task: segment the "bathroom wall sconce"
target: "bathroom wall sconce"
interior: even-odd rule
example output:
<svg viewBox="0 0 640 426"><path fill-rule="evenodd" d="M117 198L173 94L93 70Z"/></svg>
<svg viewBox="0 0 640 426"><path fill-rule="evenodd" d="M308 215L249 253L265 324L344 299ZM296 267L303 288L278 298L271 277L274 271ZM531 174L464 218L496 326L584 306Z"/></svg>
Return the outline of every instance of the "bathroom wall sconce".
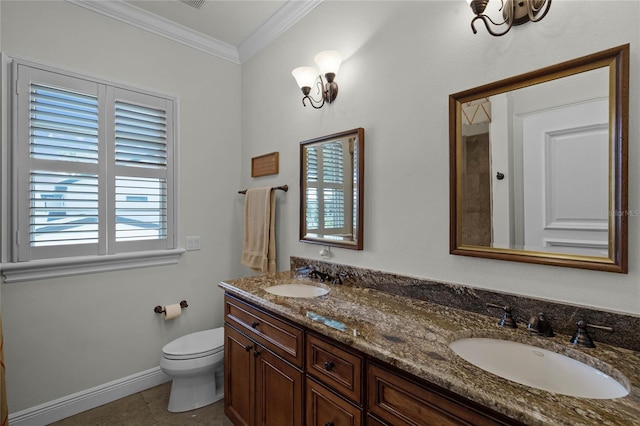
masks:
<svg viewBox="0 0 640 426"><path fill-rule="evenodd" d="M515 25L520 25L530 21L537 22L543 19L549 10L552 0L501 0L501 5L500 9L504 20L498 23L494 22L490 17L484 14L484 12L490 0L467 0L472 10L476 15L471 22L471 26L474 34L476 34L475 21L480 19L484 24L490 34L494 36L501 36L505 34ZM489 27L489 22L496 26L506 25L506 29L502 32L495 32Z"/></svg>
<svg viewBox="0 0 640 426"><path fill-rule="evenodd" d="M303 106L306 106L306 100L308 99L312 108L319 109L326 103L331 103L336 99L338 92L338 85L334 80L340 66L342 59L340 53L336 51L324 51L315 55L314 59L320 69L320 73L314 67L299 67L293 70L292 74L301 90L304 96L302 100ZM322 100L317 100L310 96L311 87L315 85L318 87L318 94L322 95ZM322 78L323 74L326 81Z"/></svg>

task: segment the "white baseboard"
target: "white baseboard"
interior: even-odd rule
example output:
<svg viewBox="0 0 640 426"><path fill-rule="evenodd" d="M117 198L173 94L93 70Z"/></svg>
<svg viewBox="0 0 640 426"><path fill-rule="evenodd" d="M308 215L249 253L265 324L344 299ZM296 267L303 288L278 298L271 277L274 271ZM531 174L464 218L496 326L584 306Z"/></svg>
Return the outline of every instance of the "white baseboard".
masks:
<svg viewBox="0 0 640 426"><path fill-rule="evenodd" d="M23 410L9 415L10 426L43 426L65 418L156 386L171 380L171 378L163 373L158 366L151 369L138 373L86 390Z"/></svg>

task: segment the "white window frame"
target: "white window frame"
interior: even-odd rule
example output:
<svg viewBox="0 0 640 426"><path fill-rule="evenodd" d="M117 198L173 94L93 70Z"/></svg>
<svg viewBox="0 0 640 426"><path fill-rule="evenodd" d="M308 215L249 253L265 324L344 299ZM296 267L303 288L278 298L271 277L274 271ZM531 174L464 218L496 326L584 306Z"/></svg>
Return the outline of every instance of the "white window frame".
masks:
<svg viewBox="0 0 640 426"><path fill-rule="evenodd" d="M2 142L0 159L2 167L0 189L3 195L0 207L0 233L3 237L0 247L0 271L7 283L124 269L173 264L177 263L185 250L180 247L179 228L179 185L178 181L179 149L179 99L173 96L133 87L2 54ZM128 101L138 99L161 99L168 110L167 131L167 237L164 244L155 244L156 240L150 241L114 242L113 236L100 231L100 238L110 240L107 251L100 249L94 254L86 255L70 252L70 256L33 259L27 254L24 262L25 253L18 243L20 239L18 230L21 222L17 212L24 211L25 205L19 210L18 203L24 203L25 198L20 191L29 191L29 182L23 183L19 166L28 163L28 151L18 149L17 132L18 118L16 90L18 86L16 70L19 65L75 79L87 81L100 87L111 87L113 93L127 93ZM109 225L113 227L115 220L115 211L106 215ZM108 179L118 175L118 168L114 167L108 174ZM100 197L110 196L101 188ZM101 148L100 155L104 155L105 149ZM107 115L108 109L100 114ZM105 134L101 138L112 137Z"/></svg>

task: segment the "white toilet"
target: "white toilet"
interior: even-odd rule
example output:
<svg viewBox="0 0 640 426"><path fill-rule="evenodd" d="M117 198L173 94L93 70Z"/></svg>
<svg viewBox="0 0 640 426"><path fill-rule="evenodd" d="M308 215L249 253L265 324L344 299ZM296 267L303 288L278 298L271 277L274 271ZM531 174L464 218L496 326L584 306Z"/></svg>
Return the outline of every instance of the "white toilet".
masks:
<svg viewBox="0 0 640 426"><path fill-rule="evenodd" d="M224 360L224 329L221 327L197 332L183 336L165 345L162 350L163 354L160 363L161 370L173 379L168 406L168 412L179 412L188 411L208 405L223 398L224 394L223 378Z"/></svg>

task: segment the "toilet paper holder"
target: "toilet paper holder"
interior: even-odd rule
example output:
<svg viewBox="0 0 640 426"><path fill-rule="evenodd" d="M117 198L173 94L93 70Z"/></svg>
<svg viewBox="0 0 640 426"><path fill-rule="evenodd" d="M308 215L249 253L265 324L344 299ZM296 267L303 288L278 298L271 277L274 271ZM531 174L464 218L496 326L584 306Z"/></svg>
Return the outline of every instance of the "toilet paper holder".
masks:
<svg viewBox="0 0 640 426"><path fill-rule="evenodd" d="M165 308L162 306L159 305L154 308L154 312L160 314L165 313ZM186 300L182 300L180 303L180 307L183 309L187 307L188 307L187 301Z"/></svg>

